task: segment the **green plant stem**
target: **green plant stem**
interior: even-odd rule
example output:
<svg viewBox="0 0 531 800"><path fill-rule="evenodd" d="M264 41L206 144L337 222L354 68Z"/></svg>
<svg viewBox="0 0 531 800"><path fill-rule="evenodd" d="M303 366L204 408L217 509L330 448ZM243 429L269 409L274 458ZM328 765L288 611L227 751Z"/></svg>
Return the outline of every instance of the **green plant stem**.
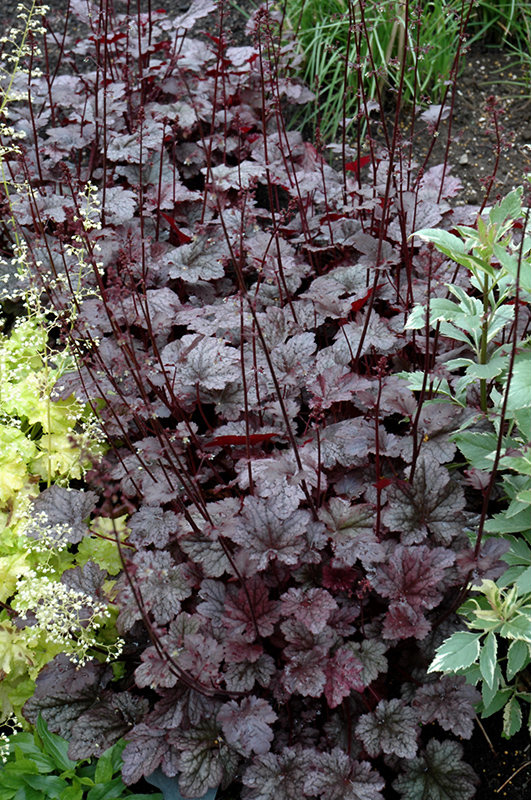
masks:
<svg viewBox="0 0 531 800"><path fill-rule="evenodd" d="M489 309L489 294L488 277L485 273L483 287L483 317L481 331L481 347L479 357L479 364L487 364L487 350L489 323L488 321ZM481 410L487 414L487 383L486 378L480 378L480 400Z"/></svg>

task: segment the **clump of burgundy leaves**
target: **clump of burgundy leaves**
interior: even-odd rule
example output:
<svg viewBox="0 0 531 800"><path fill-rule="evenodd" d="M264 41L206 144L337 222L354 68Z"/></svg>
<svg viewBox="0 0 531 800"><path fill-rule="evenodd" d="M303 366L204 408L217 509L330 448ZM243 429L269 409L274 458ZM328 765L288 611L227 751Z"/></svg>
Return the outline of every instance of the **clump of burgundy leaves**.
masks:
<svg viewBox="0 0 531 800"><path fill-rule="evenodd" d="M371 139L371 167L362 181L358 167L336 170L298 133L287 130L281 115L290 103L307 102L311 93L289 76L296 51L288 36L279 43L279 20L261 8L249 22L249 45L231 47L220 21L217 35L191 36L190 27L215 18L214 0L194 0L189 11L174 19L159 10L130 17L72 0L71 10L88 32L77 40L60 27L46 38L47 71L29 79L30 101L11 106L10 124L26 133L21 156L7 156L9 179L34 191L12 193L19 233L28 243L36 282L54 313L65 313L81 280L83 296L75 298L75 322L65 329L79 366L56 386L57 397L76 396L97 408L112 449L88 481L100 514L113 518L128 512L129 539L120 549L125 567L115 586L119 631L126 641L120 681L97 658L80 668L61 656L45 667L24 713L33 723L41 712L51 729L68 738L73 759L89 758L125 735L123 778L129 785L160 767L169 776L178 775L182 794L193 798L238 779L244 798L378 800L394 775L405 798L422 782L465 800L474 793L474 778L449 736L469 737L477 693L460 680L425 675L434 650L454 623L444 620L471 568L496 578L497 558L475 558L464 531L470 517L459 475L446 469L456 450L448 436L467 414L444 406L422 406L396 373L411 367L447 377L443 363L456 344L403 331L411 304L444 293L448 272L442 258L408 236L416 228L474 221L473 209L452 209L446 201L460 189L448 166L405 165L398 140L379 148ZM83 225L87 201L80 200L90 180L99 194L102 228ZM41 500L62 523L68 504L49 489ZM19 75L15 88L27 90L27 76ZM99 591L86 574L84 592ZM13 247L6 226L3 247Z"/></svg>

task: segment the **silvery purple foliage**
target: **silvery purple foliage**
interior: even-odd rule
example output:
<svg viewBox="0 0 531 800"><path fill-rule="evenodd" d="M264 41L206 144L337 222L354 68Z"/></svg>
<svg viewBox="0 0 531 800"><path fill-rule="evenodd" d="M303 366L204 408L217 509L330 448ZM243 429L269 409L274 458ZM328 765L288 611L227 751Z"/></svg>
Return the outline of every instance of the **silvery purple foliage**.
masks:
<svg viewBox="0 0 531 800"><path fill-rule="evenodd" d="M31 79L34 129L24 104L12 108L11 122L17 130L31 130L20 159L8 159L11 181L34 183L35 193L16 197L19 234L34 239L35 279L50 310L65 312L82 272L77 315L62 331L75 351L78 369L62 377L57 396L74 396L96 408L112 448L90 476L92 490L84 494L49 488L34 505L53 525L68 523L72 545L82 540L91 511L113 518L127 514L128 539L121 549L124 568L115 585L117 625L126 642L118 681L96 659L76 672L60 655L43 669L24 713L33 723L41 712L51 729L69 737L72 757L89 758L125 734L123 779L131 785L160 767L167 776L178 776L182 796L198 797L241 776L243 800L380 799L385 788L383 755L403 777L395 784L408 798L422 763L441 771L435 744L422 751L423 725L437 720L442 728L468 737L475 693L444 683L454 701L443 705L429 682L416 688L407 702L388 678L426 664L429 637L448 614L471 564L487 576L500 573L499 552L491 549L476 557L463 530L470 518L462 485L446 467L455 454L450 416L442 406L425 406L396 373L405 368L431 370L430 342L403 329L411 303L442 292L447 276L436 255L408 235L424 224L452 228L454 211L444 200L457 194L459 182L439 167L406 170L373 140L370 178L328 165L319 150L283 124L281 107L308 100L309 92L292 77L296 48L274 10L258 9L248 24L253 44L230 48L224 35L198 38L187 32L216 8L212 0L197 0L175 20L158 11L138 17L113 12L104 27L94 6L73 0L70 11L89 27L90 36L65 44L57 75ZM96 592L101 573L87 565L86 573L69 577ZM470 797L470 775L460 769L455 800ZM90 181L101 203L83 216ZM455 342L441 335L437 347L442 358L453 352ZM82 240L83 264L71 251ZM460 763L460 752L448 747L448 758Z"/></svg>

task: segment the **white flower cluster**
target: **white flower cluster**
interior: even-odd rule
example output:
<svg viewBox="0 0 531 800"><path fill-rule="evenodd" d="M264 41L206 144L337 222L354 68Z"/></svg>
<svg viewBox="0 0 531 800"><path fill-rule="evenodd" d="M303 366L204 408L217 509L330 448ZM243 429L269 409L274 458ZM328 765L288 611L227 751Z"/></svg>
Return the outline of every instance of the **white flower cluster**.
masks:
<svg viewBox="0 0 531 800"><path fill-rule="evenodd" d="M3 728L7 728L12 731L9 735L4 732L0 733L0 762L6 763L10 752L10 735L22 730L22 728L14 716L13 716L3 722L2 723Z"/></svg>
<svg viewBox="0 0 531 800"><path fill-rule="evenodd" d="M43 632L50 642L60 646L62 651L83 666L89 657L89 651L96 646L100 649L104 647L108 653L108 660L119 655L123 647L123 643L120 639L113 645L103 645L97 641L96 636L105 619L110 617L109 609L105 603L97 601L89 595L66 586L34 571L30 571L18 580L15 604L17 612L21 613L32 611L35 616L35 624L30 623L26 629L28 645L35 645Z"/></svg>
<svg viewBox="0 0 531 800"><path fill-rule="evenodd" d="M26 57L40 55L40 50L34 46L33 37L37 35L43 35L47 32L42 23L42 19L49 10L49 6L37 6L34 1L28 9L23 3L17 6L17 23L4 35L0 37L0 44L4 45L4 51L2 55L2 62L7 65L11 65L15 72L20 71L20 61ZM1 66L2 71L6 71L6 67ZM32 70L32 75L36 74Z"/></svg>

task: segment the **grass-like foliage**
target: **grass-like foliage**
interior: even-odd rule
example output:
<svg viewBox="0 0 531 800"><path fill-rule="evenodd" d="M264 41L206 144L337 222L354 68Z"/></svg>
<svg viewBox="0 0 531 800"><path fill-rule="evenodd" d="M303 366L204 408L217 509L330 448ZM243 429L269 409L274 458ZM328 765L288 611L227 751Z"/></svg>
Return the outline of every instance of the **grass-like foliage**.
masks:
<svg viewBox="0 0 531 800"><path fill-rule="evenodd" d="M357 0L286 0L287 27L296 31L300 47L299 74L315 92L318 103L306 107L295 119L300 124L312 122L326 140L333 140L344 130L349 140L355 137L360 105L364 102L393 105L397 99L413 113L431 103L444 103L452 79L459 70L463 55L474 42L480 41L495 46L508 43L520 60L528 61L528 45L531 27L531 11L528 3L503 0L494 3L487 0L431 0L421 3L392 0L362 2Z"/></svg>
<svg viewBox="0 0 531 800"><path fill-rule="evenodd" d="M480 693L460 675L435 675L427 671L439 645L464 624L455 613L473 580L496 581L506 568L501 548L482 538L486 514L475 537L478 505L487 505L495 478L461 472L455 433L473 418L503 432L512 359L527 347L528 305L518 275L528 248L500 254L523 221L503 211L477 219L482 209L451 205L461 186L448 164L414 163L411 141L378 110L383 145L369 137L367 154L339 143L340 169L329 167L319 149L285 126L284 108L307 99L308 89L294 79L298 50L278 10L262 6L248 22L253 45L231 47L220 4L217 35L197 37L189 29L217 11L213 0L196 0L182 16L73 1L69 10L87 30L80 39L71 39L67 22L49 16L40 59L31 53L28 74L18 72L11 85L23 100L9 105L10 127L25 136L14 152L5 139L2 246L7 258L23 250L30 289L53 324L50 337L76 361L54 386L55 398L93 408L110 448L84 479L87 493L49 486L31 506L35 542L60 541L71 558L90 557L60 580L98 605L112 598L124 649L111 668L102 652L76 665L65 649L43 668L22 713L34 725L41 715L52 731L68 740L71 760L89 759L125 737L122 776L127 785L158 770L177 779L182 797L196 797L236 781L245 800L309 797L380 800L392 783L403 798L469 799L477 779L449 734L469 738ZM450 282L456 297L482 303L478 337L447 319L432 320L429 304L446 298ZM444 231L455 251L472 259L478 247L493 274L455 265L426 239L433 228ZM103 540L115 536L118 565L92 540L89 515ZM410 122L436 133L444 109L436 107ZM498 301L518 309L515 324L498 309ZM499 277L500 262L514 279L513 294ZM366 101L359 104L360 126L373 112ZM501 356L506 359L495 374L485 370ZM16 620L26 634L33 619ZM437 394L442 380L451 403Z"/></svg>

